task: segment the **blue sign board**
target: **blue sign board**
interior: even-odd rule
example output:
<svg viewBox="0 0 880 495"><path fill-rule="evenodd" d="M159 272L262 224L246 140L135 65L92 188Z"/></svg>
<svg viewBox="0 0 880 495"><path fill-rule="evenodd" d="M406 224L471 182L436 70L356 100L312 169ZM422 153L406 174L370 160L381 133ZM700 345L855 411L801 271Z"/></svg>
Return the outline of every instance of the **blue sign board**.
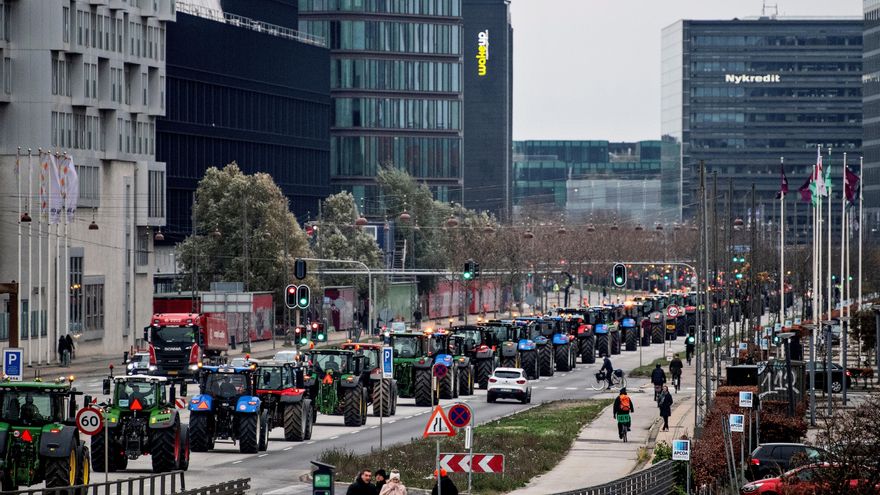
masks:
<svg viewBox="0 0 880 495"><path fill-rule="evenodd" d="M447 415L452 425L457 428L463 428L470 423L472 416L471 410L468 406L459 403L452 406L449 410Z"/></svg>
<svg viewBox="0 0 880 495"><path fill-rule="evenodd" d="M3 373L13 381L22 381L23 375L23 349L19 348L8 348L3 350Z"/></svg>
<svg viewBox="0 0 880 495"><path fill-rule="evenodd" d="M393 378L393 347L382 347L382 370L384 378Z"/></svg>
<svg viewBox="0 0 880 495"><path fill-rule="evenodd" d="M672 453L672 460L677 460L690 461L690 440L673 440Z"/></svg>

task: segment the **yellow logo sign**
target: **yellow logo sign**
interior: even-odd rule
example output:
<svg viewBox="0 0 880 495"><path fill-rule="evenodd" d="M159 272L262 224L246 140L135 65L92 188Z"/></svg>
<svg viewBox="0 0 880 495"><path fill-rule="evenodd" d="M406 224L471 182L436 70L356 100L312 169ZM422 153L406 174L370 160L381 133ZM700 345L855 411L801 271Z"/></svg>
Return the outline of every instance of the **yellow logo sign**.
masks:
<svg viewBox="0 0 880 495"><path fill-rule="evenodd" d="M478 34L478 48L476 57L478 68L478 76L485 76L487 73L487 64L489 57L489 31L485 30Z"/></svg>

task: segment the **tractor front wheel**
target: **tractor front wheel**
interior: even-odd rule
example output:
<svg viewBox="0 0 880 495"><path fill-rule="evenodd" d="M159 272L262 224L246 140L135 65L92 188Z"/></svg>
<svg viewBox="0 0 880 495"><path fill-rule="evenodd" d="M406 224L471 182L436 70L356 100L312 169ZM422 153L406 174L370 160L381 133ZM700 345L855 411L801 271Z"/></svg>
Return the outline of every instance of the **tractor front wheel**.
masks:
<svg viewBox="0 0 880 495"><path fill-rule="evenodd" d="M445 375L438 380L439 397L442 399L454 399L456 396L456 392L453 367L448 367Z"/></svg>
<svg viewBox="0 0 880 495"><path fill-rule="evenodd" d="M540 363L539 366L539 371L541 376L554 376L554 359L553 350L549 344L539 347L538 358Z"/></svg>
<svg viewBox="0 0 880 495"><path fill-rule="evenodd" d="M439 402L436 396L432 397L432 379L431 368L421 369L415 371L414 395L416 406L431 406L436 404Z"/></svg>
<svg viewBox="0 0 880 495"><path fill-rule="evenodd" d="M533 350L528 351L522 351L521 356L522 367L528 379L535 380L539 378L538 365L537 359L538 355L537 351Z"/></svg>
<svg viewBox="0 0 880 495"><path fill-rule="evenodd" d="M346 389L344 397L344 422L345 426L351 426L358 427L364 425L365 415L365 397L362 384L359 384L354 387Z"/></svg>
<svg viewBox="0 0 880 495"><path fill-rule="evenodd" d="M257 453L259 449L259 436L261 428L260 414L256 412L248 414L241 414L238 419L239 427L239 445L241 453Z"/></svg>
<svg viewBox="0 0 880 495"><path fill-rule="evenodd" d="M213 448L211 435L209 431L209 416L204 413L192 413L189 422L189 426L191 441L191 450L194 452L205 452Z"/></svg>
<svg viewBox="0 0 880 495"><path fill-rule="evenodd" d="M91 436L91 450L92 454L91 458L92 464L92 469L96 472L103 472L107 469L114 471L111 460L109 468L104 455L105 437L107 430L103 429L98 433ZM110 447L112 450L112 445Z"/></svg>
<svg viewBox="0 0 880 495"><path fill-rule="evenodd" d="M268 412L262 412L260 420L259 442L258 451L266 451L268 447Z"/></svg>
<svg viewBox="0 0 880 495"><path fill-rule="evenodd" d="M557 370L562 371L570 371L570 361L569 357L570 349L570 344L566 344L564 345L560 345L555 347L555 362Z"/></svg>
<svg viewBox="0 0 880 495"><path fill-rule="evenodd" d="M582 364L591 364L595 363L595 341L593 336L589 335L581 340L580 351L581 360Z"/></svg>
<svg viewBox="0 0 880 495"><path fill-rule="evenodd" d="M286 405L283 410L283 423L285 440L290 441L304 441L306 434L306 422L310 420L309 413L306 408L306 402L304 398L301 402Z"/></svg>
<svg viewBox="0 0 880 495"><path fill-rule="evenodd" d="M310 440L312 437L312 433L314 422L315 412L314 414L315 408L310 400L304 400L306 413L305 414L306 425L305 428L304 440Z"/></svg>
<svg viewBox="0 0 880 495"><path fill-rule="evenodd" d="M170 427L152 430L150 437L150 454L153 472L158 473L173 471L177 468L181 443L180 432L180 424L176 424Z"/></svg>
<svg viewBox="0 0 880 495"><path fill-rule="evenodd" d="M476 370L476 376L474 381L478 384L479 388L487 389L488 385L488 380L492 373L492 369L493 359L482 359L477 361Z"/></svg>
<svg viewBox="0 0 880 495"><path fill-rule="evenodd" d="M388 379L384 379L373 385L372 398L373 416L390 417L392 414L394 399L393 389L394 385L393 380Z"/></svg>
<svg viewBox="0 0 880 495"><path fill-rule="evenodd" d="M189 428L185 425L181 425L180 434L180 444L178 462L178 469L180 470L187 471L188 469L191 449L189 433Z"/></svg>
<svg viewBox="0 0 880 495"><path fill-rule="evenodd" d="M472 365L468 365L467 367L460 370L459 379L459 394L465 396L473 395L474 379L474 369Z"/></svg>

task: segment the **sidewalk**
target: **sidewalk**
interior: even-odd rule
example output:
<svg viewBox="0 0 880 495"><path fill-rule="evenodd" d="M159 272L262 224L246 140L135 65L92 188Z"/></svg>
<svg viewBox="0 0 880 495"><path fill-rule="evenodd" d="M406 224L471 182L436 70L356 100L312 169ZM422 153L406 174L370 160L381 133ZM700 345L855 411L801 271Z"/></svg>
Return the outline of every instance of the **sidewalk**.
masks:
<svg viewBox="0 0 880 495"><path fill-rule="evenodd" d="M695 383L694 367L685 365L682 378L682 389L673 395L672 414L669 419L670 432L659 432L663 422L659 415L659 409L653 399L653 387L647 379L628 379L627 389L634 406L632 430L628 433L628 443L622 443L619 439L611 405L580 432L569 452L553 470L532 480L526 487L513 491L508 495L539 495L569 491L602 484L621 478L650 464L655 443L664 440L668 442L685 434L692 435L694 419L694 389ZM616 392L599 393L595 398L613 398L617 396ZM641 452L647 465L639 457ZM668 368L664 369L670 381Z"/></svg>

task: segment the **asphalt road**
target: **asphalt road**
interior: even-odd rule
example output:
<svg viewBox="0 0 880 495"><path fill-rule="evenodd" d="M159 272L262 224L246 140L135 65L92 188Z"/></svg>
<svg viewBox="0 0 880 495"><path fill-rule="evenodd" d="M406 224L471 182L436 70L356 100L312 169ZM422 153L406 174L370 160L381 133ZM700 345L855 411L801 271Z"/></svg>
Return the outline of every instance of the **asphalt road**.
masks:
<svg viewBox="0 0 880 495"><path fill-rule="evenodd" d="M217 442L216 450L206 453L193 453L186 477L187 487L197 487L237 478L250 478L253 493L309 493L307 484L299 482L299 478L310 470L310 461L317 459L323 451L330 449L346 449L361 454L378 448L381 431L383 446L408 442L421 436L430 412L429 407L415 407L413 399L400 399L397 415L383 420L381 429L379 418L370 416L365 426L359 428L343 426L343 417L319 415L312 440L305 442L287 442L283 440L283 429L277 428L271 432L268 451L258 454L241 454L232 442ZM560 399L582 399L598 396L613 397L614 393L593 391L588 384L589 373L597 371L601 362L591 365L579 364L574 371L556 374L533 382L532 405ZM522 410L530 406L511 401L502 401L488 405L485 390L477 390L475 395L441 402L444 407L457 402L467 403L472 409L476 423L481 424ZM149 456L130 462L127 472L110 474L110 480L151 473ZM612 356L614 366L628 371L638 366L640 361L639 352L624 352L620 355ZM102 400L100 379L83 379L77 385L81 390ZM664 347L658 344L642 349L642 363L648 363L664 354ZM637 390L646 380L629 380L628 389ZM683 351L684 339L672 342L675 353ZM93 481L103 481L104 473L94 473ZM189 391L190 396L196 393L195 387L191 385ZM188 421L188 412L183 411L184 421ZM634 421L639 422L638 415L634 415ZM644 421L651 421L653 417L646 417Z"/></svg>

